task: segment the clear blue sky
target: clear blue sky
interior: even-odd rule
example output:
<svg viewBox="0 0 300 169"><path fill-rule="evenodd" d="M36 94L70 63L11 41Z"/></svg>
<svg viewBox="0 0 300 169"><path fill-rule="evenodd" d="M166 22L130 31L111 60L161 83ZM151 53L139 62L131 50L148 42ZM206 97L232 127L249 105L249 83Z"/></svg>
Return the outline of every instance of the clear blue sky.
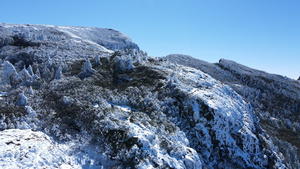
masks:
<svg viewBox="0 0 300 169"><path fill-rule="evenodd" d="M142 50L147 51L150 56L163 56L174 53L187 54L200 59L210 62L217 62L221 58L230 59L253 68L294 78L300 77L300 0L179 0L89 0L85 1L73 0L53 0L49 1L33 0L1 0L0 22L61 25L86 26L112 28L116 29L128 35L139 45Z"/></svg>

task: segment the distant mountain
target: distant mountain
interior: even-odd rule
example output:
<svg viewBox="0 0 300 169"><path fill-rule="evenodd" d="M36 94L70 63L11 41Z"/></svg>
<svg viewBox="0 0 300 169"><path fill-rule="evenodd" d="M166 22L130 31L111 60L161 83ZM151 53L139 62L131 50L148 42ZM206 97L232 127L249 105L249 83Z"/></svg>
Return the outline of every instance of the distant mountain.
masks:
<svg viewBox="0 0 300 169"><path fill-rule="evenodd" d="M199 61L204 71L175 63L169 62L162 58L150 57L144 52L126 35L111 29L38 25L0 24L0 137L3 141L0 145L0 168L139 168L143 169L154 168L186 168L190 169L211 168L292 168L299 167L296 151L293 146L281 141L284 136L282 131L298 133L295 111L299 110L298 102L299 96L298 83L280 76L274 76L272 82L268 74L250 69L231 61L222 60L218 65ZM261 92L256 94L258 103L251 105L253 93L261 85ZM277 127L273 124L279 124L273 134L267 127ZM268 83L269 88L264 89L261 79ZM282 133L282 138L275 140L276 132ZM269 92L280 84L281 90ZM280 93L285 93L279 101L275 100ZM188 62L193 62L192 58L181 57ZM286 119L282 124L278 116ZM208 75L211 70L216 76ZM284 148L287 154L282 154ZM254 72L256 78L251 77ZM239 94L242 90L246 93ZM172 57L166 59L172 61ZM228 79L226 85L224 79Z"/></svg>
<svg viewBox="0 0 300 169"><path fill-rule="evenodd" d="M261 126L268 134L272 138L273 142L276 146L277 151L281 152L283 159L289 163L290 168L297 168L299 165L300 149L300 115L300 84L295 80L275 74L271 74L244 66L233 61L222 59L217 64L210 63L185 55L173 54L166 57L170 62L181 64L187 66L196 68L208 74L214 78L230 86L238 93L251 103L255 111L256 116L259 117ZM297 154L298 157L294 156Z"/></svg>

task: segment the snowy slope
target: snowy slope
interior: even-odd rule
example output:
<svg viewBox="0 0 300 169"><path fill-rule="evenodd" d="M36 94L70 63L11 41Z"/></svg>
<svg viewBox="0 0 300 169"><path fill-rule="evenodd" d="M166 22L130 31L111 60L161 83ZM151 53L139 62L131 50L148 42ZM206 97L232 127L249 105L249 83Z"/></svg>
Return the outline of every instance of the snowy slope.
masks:
<svg viewBox="0 0 300 169"><path fill-rule="evenodd" d="M0 23L0 45L1 49L0 54L1 58L5 57L13 64L22 58L31 56L25 62L26 65L41 61L48 57L52 58L56 60L61 58L70 60L74 59L90 57L100 54L104 57L112 53L117 50L139 50L139 47L126 35L115 30L111 29L87 27L58 26L46 25L33 25L27 24L25 25ZM11 50L17 51L12 56Z"/></svg>
<svg viewBox="0 0 300 169"><path fill-rule="evenodd" d="M0 164L1 168L41 168L45 167L56 168L70 168L75 167L70 165L70 161L64 152L59 148L57 144L50 140L49 136L45 135L44 133L31 131L32 130L26 130L13 129L0 132Z"/></svg>
<svg viewBox="0 0 300 169"><path fill-rule="evenodd" d="M32 41L57 40L55 36L56 35L60 36L60 38L66 40L70 39L75 42L79 42L83 41L92 44L101 48L106 52L105 48L109 50L123 50L127 48L134 49L139 49L139 47L126 35L116 30L112 29L89 27L64 26L40 25L36 25L28 24L24 25L14 24L1 23L0 25L1 31L4 35L8 36L12 36L16 34L23 34Z"/></svg>
<svg viewBox="0 0 300 169"><path fill-rule="evenodd" d="M264 129L273 139L278 153L282 154L280 158L284 158L290 168L295 168L299 167L300 153L298 149L298 156L297 153L297 148L300 148L299 140L300 126L299 120L300 104L300 84L295 80L275 74L270 74L263 71L253 69L230 60L220 59L219 63L214 64L193 58L191 56L176 54L166 56L166 58L171 62L177 63L199 69L209 74L213 77L229 85L237 92L241 95L248 101L251 103L255 110L256 115L260 118L260 123Z"/></svg>
<svg viewBox="0 0 300 169"><path fill-rule="evenodd" d="M57 29L62 31L63 32L68 34L74 38L77 39L82 39L89 42L104 46L106 48L110 50L123 50L127 48L130 49L136 49L138 50L139 48L128 36L116 30L112 29L108 29L89 27L91 28L85 27L76 27L58 26Z"/></svg>
<svg viewBox="0 0 300 169"><path fill-rule="evenodd" d="M229 86L224 84L198 69L191 68L167 62L159 58L151 57L141 50L125 35L114 30L97 28L52 26L1 24L0 55L1 59L0 72L1 78L0 93L0 120L1 138L5 140L1 145L5 160L1 161L1 166L11 166L18 165L25 168L32 166L37 167L43 166L54 167L95 168L196 168L285 168L285 165L276 151L272 142L261 128L250 104ZM31 156L24 162L19 158L28 152ZM31 148L41 143L45 149ZM211 64L206 66L208 70L216 65ZM111 51L117 49L122 51L116 52ZM31 149L37 152L31 154ZM19 149L23 144L25 148ZM47 160L42 159L46 156Z"/></svg>
<svg viewBox="0 0 300 169"><path fill-rule="evenodd" d="M164 71L169 71L171 83L180 91L188 95L189 98L185 101L185 105L191 107L194 113L190 115L190 122L192 122L192 129L187 130L188 135L195 135L197 138L189 138L192 146L194 148L198 151L204 161L209 161L210 167L226 168L227 167L231 168L242 167L246 162L246 166L257 168L257 166L261 167L267 163L267 157L263 151L259 150L259 142L264 142L259 134L262 134L258 125L258 120L254 115L250 104L249 104L230 87L219 82L212 78L208 75L198 70L177 65L176 68L169 64ZM225 159L224 162L220 162L218 158L222 159L222 155L227 156L224 154L229 154L230 158L239 159L238 162L234 160L236 164L233 164ZM208 107L209 113L207 115L202 111ZM282 167L280 160L276 165L278 167ZM218 160L218 165L214 164L213 159ZM176 109L171 112L176 114ZM214 150L214 147L218 147L218 150ZM212 117L208 117L211 112ZM181 122L175 121L176 124ZM202 144L202 148L198 146ZM277 156L275 152L273 155Z"/></svg>
<svg viewBox="0 0 300 169"><path fill-rule="evenodd" d="M96 146L84 146L80 147L76 145L76 141L73 142L61 143L56 142L53 138L40 131L33 131L29 129L22 130L18 129L10 129L8 130L0 131L0 167L3 168L58 168L62 169L85 168L108 168L109 164L102 166L99 161L102 161L102 155L98 154Z"/></svg>
<svg viewBox="0 0 300 169"><path fill-rule="evenodd" d="M191 67L200 68L201 66L201 70L205 72L207 72L209 70L211 71L215 69L221 71L215 64L206 62L206 61L201 60L193 58L192 56L180 54L171 54L165 57L168 61L173 62L177 62L177 64L186 65Z"/></svg>

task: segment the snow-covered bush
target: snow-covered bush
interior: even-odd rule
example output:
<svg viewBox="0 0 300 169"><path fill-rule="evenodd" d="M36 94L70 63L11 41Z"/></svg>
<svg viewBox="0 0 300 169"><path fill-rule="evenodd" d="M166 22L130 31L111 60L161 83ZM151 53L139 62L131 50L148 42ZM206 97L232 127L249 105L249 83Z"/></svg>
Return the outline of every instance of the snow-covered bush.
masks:
<svg viewBox="0 0 300 169"><path fill-rule="evenodd" d="M33 76L34 73L33 72L31 65L29 65L27 69L28 72L30 76Z"/></svg>
<svg viewBox="0 0 300 169"><path fill-rule="evenodd" d="M38 67L35 74L39 77L41 77L40 72Z"/></svg>
<svg viewBox="0 0 300 169"><path fill-rule="evenodd" d="M17 100L16 101L16 105L19 106L26 106L27 102L27 99L23 91L19 96Z"/></svg>
<svg viewBox="0 0 300 169"><path fill-rule="evenodd" d="M46 56L47 60L45 64L44 63L44 67L46 67L50 70L48 71L53 71L54 67L55 69L55 64L53 60L52 60L48 54Z"/></svg>
<svg viewBox="0 0 300 169"><path fill-rule="evenodd" d="M60 58L58 66L61 67L62 73L65 73L66 72L68 68L67 64L65 64L65 62L61 59L63 58Z"/></svg>
<svg viewBox="0 0 300 169"><path fill-rule="evenodd" d="M62 78L63 78L62 71L62 69L60 65L56 71L55 75L55 79L58 80Z"/></svg>
<svg viewBox="0 0 300 169"><path fill-rule="evenodd" d="M2 47L13 43L14 41L12 37L0 37L0 47Z"/></svg>
<svg viewBox="0 0 300 169"><path fill-rule="evenodd" d="M30 86L27 93L30 95L33 95L34 93L33 88L32 90L32 86Z"/></svg>
<svg viewBox="0 0 300 169"><path fill-rule="evenodd" d="M2 84L4 85L8 84L6 85L10 85L13 79L17 74L15 67L10 63L11 62L6 61L4 63L3 73L2 80Z"/></svg>
<svg viewBox="0 0 300 169"><path fill-rule="evenodd" d="M18 73L18 74L15 78L15 80L19 82L20 83L24 84L25 85L30 84L32 81L32 77L29 73L25 67Z"/></svg>
<svg viewBox="0 0 300 169"><path fill-rule="evenodd" d="M92 65L89 60L90 59L86 59L86 60L82 68L82 70L79 74L78 77L82 79L84 79L84 78L92 76L95 71L92 67Z"/></svg>
<svg viewBox="0 0 300 169"><path fill-rule="evenodd" d="M46 81L47 80L51 79L53 75L52 73L46 65L42 68L44 69L42 71L43 77Z"/></svg>
<svg viewBox="0 0 300 169"><path fill-rule="evenodd" d="M98 55L96 55L95 60L95 65L97 66L102 65L101 61L100 60L100 56Z"/></svg>
<svg viewBox="0 0 300 169"><path fill-rule="evenodd" d="M114 57L116 65L115 68L116 71L131 71L134 67L132 63L132 59L131 57L127 58L127 57L123 55L124 56L118 57L120 56L116 56L115 59Z"/></svg>

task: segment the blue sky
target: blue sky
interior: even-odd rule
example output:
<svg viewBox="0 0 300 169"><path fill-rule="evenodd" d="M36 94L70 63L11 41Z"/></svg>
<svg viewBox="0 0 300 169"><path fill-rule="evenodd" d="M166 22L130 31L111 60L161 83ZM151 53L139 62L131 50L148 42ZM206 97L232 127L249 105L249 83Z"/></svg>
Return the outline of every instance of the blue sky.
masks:
<svg viewBox="0 0 300 169"><path fill-rule="evenodd" d="M108 1L98 0L89 0L85 1L74 0L70 1L66 0L53 0L49 1L33 0L17 0L9 1L1 0L0 22L60 25L85 26L112 28L116 29L128 35L139 45L142 50L147 51L149 55L156 56L163 56L174 53L187 54L205 61L212 62L217 62L221 58L229 59L253 68L290 77L295 79L300 76L300 0L112 0Z"/></svg>

